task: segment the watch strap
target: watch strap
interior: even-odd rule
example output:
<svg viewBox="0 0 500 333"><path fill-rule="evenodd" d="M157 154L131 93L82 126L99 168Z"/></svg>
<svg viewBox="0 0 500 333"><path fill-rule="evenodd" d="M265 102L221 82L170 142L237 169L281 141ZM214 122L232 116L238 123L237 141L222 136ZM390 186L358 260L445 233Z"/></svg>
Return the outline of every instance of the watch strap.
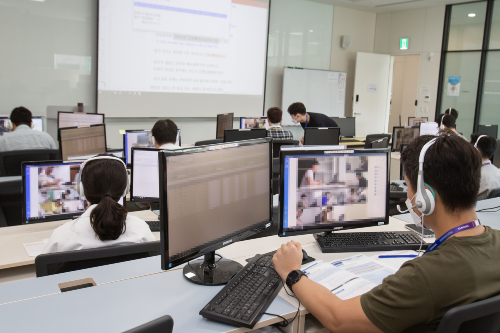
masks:
<svg viewBox="0 0 500 333"><path fill-rule="evenodd" d="M299 281L304 276L306 276L306 274L300 270L294 270L288 274L286 281L287 286L293 291L292 288L293 285Z"/></svg>

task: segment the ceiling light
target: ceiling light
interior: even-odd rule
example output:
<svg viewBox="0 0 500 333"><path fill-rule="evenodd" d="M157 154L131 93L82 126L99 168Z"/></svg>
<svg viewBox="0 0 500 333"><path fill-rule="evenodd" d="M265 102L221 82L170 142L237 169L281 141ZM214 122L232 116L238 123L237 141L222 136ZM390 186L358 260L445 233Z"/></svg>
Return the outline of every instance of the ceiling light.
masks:
<svg viewBox="0 0 500 333"><path fill-rule="evenodd" d="M469 12L468 17L474 17L477 15L474 13L470 13Z"/></svg>
<svg viewBox="0 0 500 333"><path fill-rule="evenodd" d="M309 32L315 32L313 30L309 30Z"/></svg>

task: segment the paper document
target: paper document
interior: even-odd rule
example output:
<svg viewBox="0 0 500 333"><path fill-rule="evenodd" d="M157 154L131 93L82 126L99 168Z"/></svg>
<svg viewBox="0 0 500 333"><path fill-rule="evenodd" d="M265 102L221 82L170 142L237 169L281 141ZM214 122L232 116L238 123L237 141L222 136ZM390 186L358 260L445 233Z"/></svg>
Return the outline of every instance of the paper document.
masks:
<svg viewBox="0 0 500 333"><path fill-rule="evenodd" d="M49 241L49 239L48 238L40 241L29 243L22 243L25 248L27 252L30 257L35 257L41 254L45 246Z"/></svg>

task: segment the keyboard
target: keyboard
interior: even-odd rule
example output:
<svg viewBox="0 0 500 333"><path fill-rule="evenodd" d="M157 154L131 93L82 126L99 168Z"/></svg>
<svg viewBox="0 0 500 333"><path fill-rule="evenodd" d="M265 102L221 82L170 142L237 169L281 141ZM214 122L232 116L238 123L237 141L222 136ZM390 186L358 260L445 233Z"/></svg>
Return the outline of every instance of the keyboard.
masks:
<svg viewBox="0 0 500 333"><path fill-rule="evenodd" d="M391 183L390 186L390 192L404 192L405 190L404 188L399 185L395 183Z"/></svg>
<svg viewBox="0 0 500 333"><path fill-rule="evenodd" d="M154 232L160 231L160 221L146 221L151 231Z"/></svg>
<svg viewBox="0 0 500 333"><path fill-rule="evenodd" d="M267 308L274 299L283 285L279 275L274 271L272 263L272 257L275 251L264 255L258 255L251 259L245 267L236 275L227 284L200 312L203 317L239 327L243 327L252 328L256 323L259 317Z"/></svg>
<svg viewBox="0 0 500 333"><path fill-rule="evenodd" d="M324 236L320 235L315 236L318 243L323 253L352 252L382 251L403 250L419 250L421 241L420 236L416 235L412 232L371 232L349 233L332 233ZM421 249L426 249L428 246L424 241Z"/></svg>

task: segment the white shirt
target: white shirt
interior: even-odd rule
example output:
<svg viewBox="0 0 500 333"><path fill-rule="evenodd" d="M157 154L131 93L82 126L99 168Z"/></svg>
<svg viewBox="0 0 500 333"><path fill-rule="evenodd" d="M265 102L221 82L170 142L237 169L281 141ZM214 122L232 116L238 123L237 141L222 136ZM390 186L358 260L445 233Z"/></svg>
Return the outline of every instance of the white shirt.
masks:
<svg viewBox="0 0 500 333"><path fill-rule="evenodd" d="M28 125L20 125L13 132L9 132L0 137L0 151L28 150L31 149L58 149L53 139L48 133L31 129Z"/></svg>
<svg viewBox="0 0 500 333"><path fill-rule="evenodd" d="M176 145L171 143L167 143L160 146L160 149L167 150L175 150L182 149L182 147Z"/></svg>
<svg viewBox="0 0 500 333"><path fill-rule="evenodd" d="M493 165L490 160L482 162L481 174L480 187L478 196L478 200L482 200L486 198L490 192L494 189L500 188L500 169Z"/></svg>
<svg viewBox="0 0 500 333"><path fill-rule="evenodd" d="M300 187L301 185L301 187L305 186L309 186L310 185L308 179L309 178L311 178L311 180L314 180L314 172L310 169L308 169L302 179Z"/></svg>
<svg viewBox="0 0 500 333"><path fill-rule="evenodd" d="M128 214L126 220L126 231L115 240L100 241L90 223L90 215L92 211L97 205L92 205L77 219L66 223L54 230L48 243L41 253L51 253L105 247L118 245L149 242L156 240L149 227L142 219Z"/></svg>

